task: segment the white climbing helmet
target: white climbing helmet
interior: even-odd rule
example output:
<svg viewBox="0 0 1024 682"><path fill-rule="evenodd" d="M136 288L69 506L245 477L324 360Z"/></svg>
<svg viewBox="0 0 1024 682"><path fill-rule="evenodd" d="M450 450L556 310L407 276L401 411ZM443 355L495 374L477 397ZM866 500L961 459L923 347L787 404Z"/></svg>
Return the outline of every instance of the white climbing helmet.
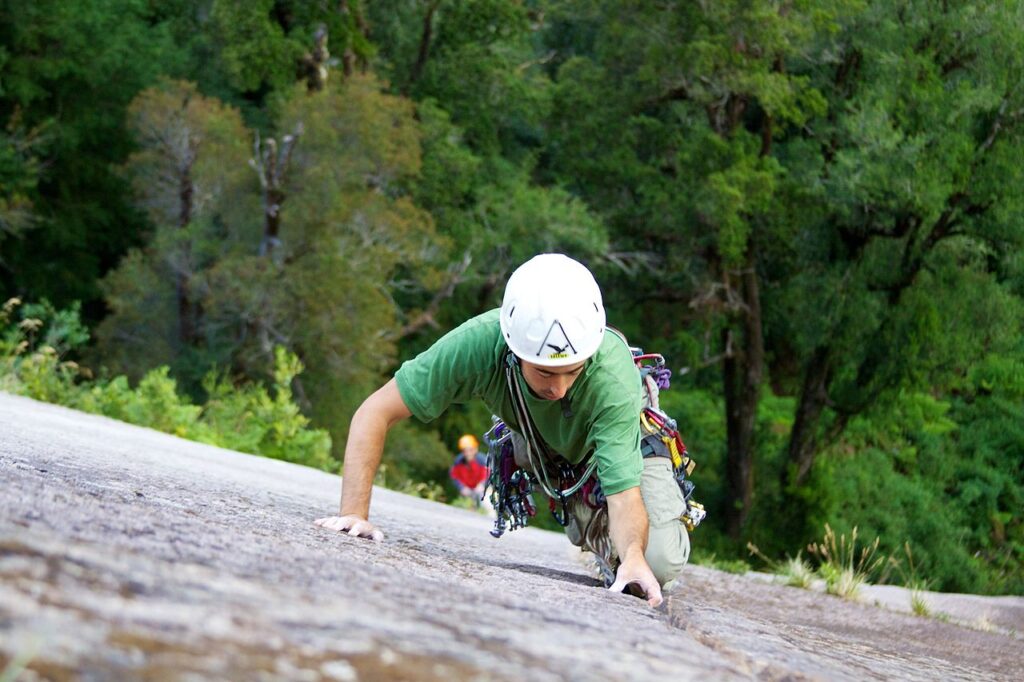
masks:
<svg viewBox="0 0 1024 682"><path fill-rule="evenodd" d="M500 327L505 342L516 356L533 364L549 367L567 366L586 360L598 350L603 338L606 320L600 288L589 270L580 263L562 254L542 254L532 258L514 271L506 286L500 314Z"/></svg>

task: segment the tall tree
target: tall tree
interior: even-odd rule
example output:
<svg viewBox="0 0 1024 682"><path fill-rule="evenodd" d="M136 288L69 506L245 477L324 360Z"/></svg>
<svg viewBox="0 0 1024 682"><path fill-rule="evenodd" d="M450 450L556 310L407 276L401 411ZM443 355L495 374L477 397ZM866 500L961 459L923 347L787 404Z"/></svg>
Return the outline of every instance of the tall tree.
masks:
<svg viewBox="0 0 1024 682"><path fill-rule="evenodd" d="M167 27L154 19L150 4L141 0L83 0L75 3L41 0L37 2L0 2L0 83L0 121L14 121L23 131L46 130L33 152L39 160L38 182L22 193L33 205L35 230L5 242L0 276L5 287L33 298L46 297L63 304L79 298L91 302L84 310L94 319L98 314L96 281L106 269L113 266L127 247L141 241L139 216L125 199L131 194L111 169L130 153L130 138L124 134L124 111L135 94L152 83L171 60Z"/></svg>
<svg viewBox="0 0 1024 682"><path fill-rule="evenodd" d="M549 108L550 79L543 69L544 57L535 53L543 10L515 0L475 0L470 2L428 1L368 6L373 35L381 43L379 67L397 90L414 98L424 134L424 169L414 189L417 202L432 213L439 231L452 240L455 258L438 293L446 298L413 296L406 299L415 312L405 326L409 351L415 351L442 329L495 305L503 282L513 267L538 252L558 250L595 263L606 250L607 234L603 223L579 200L552 182L538 183L534 172Z"/></svg>
<svg viewBox="0 0 1024 682"><path fill-rule="evenodd" d="M0 132L0 247L5 238L18 236L34 225L33 203L31 196L36 188L40 170L39 160L35 155L33 148L39 143L40 130L26 132L18 128L16 119L8 125L9 131ZM4 266L2 259L3 250L0 250L0 269Z"/></svg>
<svg viewBox="0 0 1024 682"><path fill-rule="evenodd" d="M817 203L809 239L803 240L800 273L793 273L784 294L786 329L796 352L803 357L798 405L789 446L785 483L791 487L806 484L818 451L888 391L939 379L927 367L943 367L948 374L964 373L987 350L996 321L975 319L964 327L966 295L976 278L993 290L984 297L998 299L1000 262L1021 247L1024 204L1015 187L1021 183L1022 124L1024 120L1024 37L1017 28L1024 16L1019 6L999 2L979 6L915 3L903 7L871 5L849 22L831 44L835 61L812 71L830 103L828 115L811 122L793 148L810 143L816 146L817 160L803 168L806 204ZM945 351L949 338L959 338L955 361Z"/></svg>
<svg viewBox="0 0 1024 682"><path fill-rule="evenodd" d="M306 81L311 89L321 89L328 78L342 78L357 70L365 70L375 49L369 40L369 29L360 0L344 0L328 3L314 3L291 0L260 0L244 3L221 0L178 0L189 6L189 10L174 12L173 18L181 40L189 45L190 62L187 76L198 81L202 90L240 107L249 122L266 131L272 124L269 108L278 97L287 98L297 77Z"/></svg>
<svg viewBox="0 0 1024 682"><path fill-rule="evenodd" d="M561 63L551 171L571 181L615 226L621 250L655 254L658 273L640 284L640 295L659 303L679 306L678 319L703 320L707 333L705 362L721 362L728 441L726 468L731 503L724 508L728 533L738 537L750 513L754 494L755 419L766 370L762 300L765 249L786 236L791 227L778 221L778 198L787 177L773 142L824 109L824 100L805 76L790 73L787 64L811 51L817 31L826 31L837 9L768 2L676 3L567 3L556 20L552 38L559 47L568 35L576 55Z"/></svg>
<svg viewBox="0 0 1024 682"><path fill-rule="evenodd" d="M343 443L349 416L395 360L395 344L402 325L395 293L402 287L415 286L428 292L440 280L437 271L447 259L447 244L436 236L430 215L413 203L407 188L421 170L420 135L410 102L384 93L374 77L355 73L341 85L336 83L312 94L298 87L282 109L278 129L291 134L253 163L264 184L265 207L273 212L273 235L265 229L251 240L248 252L219 261L208 274L208 322L223 344L232 348L235 367L250 376L262 376L272 367L273 347L279 344L297 353L308 369L303 391L318 422L331 429L337 443Z"/></svg>
<svg viewBox="0 0 1024 682"><path fill-rule="evenodd" d="M136 377L155 365L168 364L194 386L213 359L200 357L208 351L202 301L206 294L203 274L216 262L243 247L242 236L225 232L226 225L247 224L255 219L254 182L245 165L248 154L248 133L237 110L223 106L219 101L200 95L193 84L169 81L141 93L129 108L129 129L140 148L126 161L122 171L131 181L137 206L145 211L156 231L148 247L131 252L107 278L104 287L112 313L100 324L97 332L99 351L105 362Z"/></svg>

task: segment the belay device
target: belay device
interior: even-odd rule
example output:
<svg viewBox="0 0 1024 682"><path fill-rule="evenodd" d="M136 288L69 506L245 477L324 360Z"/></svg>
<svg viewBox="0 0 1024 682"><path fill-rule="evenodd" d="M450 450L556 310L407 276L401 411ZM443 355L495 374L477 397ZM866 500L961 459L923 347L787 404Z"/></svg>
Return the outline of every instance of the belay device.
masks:
<svg viewBox="0 0 1024 682"><path fill-rule="evenodd" d="M641 424L641 451L644 456L664 456L671 459L674 476L682 492L686 507L679 520L692 532L707 516L703 505L691 499L695 485L689 478L695 466L679 433L676 422L659 408L659 391L669 388L671 372L660 354L644 354L640 348L630 347L643 384L643 405L639 416ZM483 437L488 449L489 487L496 518L491 535L497 538L507 531L527 526L530 518L536 515L537 509L532 496L533 488L539 482L535 475L518 466L515 462L511 429L495 415L493 426ZM578 492L583 496L583 502L592 508L603 507L607 504L592 464L577 467L586 475L581 481L572 468L558 472L559 483L571 485L563 492L559 484L557 498L550 499L550 508L557 521L564 526L568 523L567 498ZM563 461L560 470L568 465Z"/></svg>

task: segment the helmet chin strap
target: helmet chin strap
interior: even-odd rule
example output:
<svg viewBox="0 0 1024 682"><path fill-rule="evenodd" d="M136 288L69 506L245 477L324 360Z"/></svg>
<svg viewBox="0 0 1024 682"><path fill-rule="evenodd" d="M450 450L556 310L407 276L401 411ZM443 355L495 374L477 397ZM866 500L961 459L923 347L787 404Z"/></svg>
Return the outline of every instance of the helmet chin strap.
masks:
<svg viewBox="0 0 1024 682"><path fill-rule="evenodd" d="M549 498L561 501L577 492L596 471L597 459L592 457L584 472L571 487L559 491L557 484L553 486L544 461L544 450L539 447L539 438L529 413L524 394L517 378L515 370L519 364L518 358L509 349L505 357L505 372L512 403L526 444L527 458L537 477L540 485ZM571 405L564 397L561 402L564 416L571 416Z"/></svg>

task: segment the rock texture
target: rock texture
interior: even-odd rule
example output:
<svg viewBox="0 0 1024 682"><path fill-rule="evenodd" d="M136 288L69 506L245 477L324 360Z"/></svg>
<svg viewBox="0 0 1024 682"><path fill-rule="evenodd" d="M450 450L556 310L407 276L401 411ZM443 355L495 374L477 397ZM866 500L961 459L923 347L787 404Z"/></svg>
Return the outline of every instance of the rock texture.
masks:
<svg viewBox="0 0 1024 682"><path fill-rule="evenodd" d="M476 680L902 679L1022 679L1024 671L1024 599L992 601L989 632L697 567L689 568L662 608L652 610L641 600L601 589L566 540L557 534L527 528L494 540L486 517L383 490L375 491L373 515L388 537L378 544L316 528L311 521L337 508L339 477L276 461L221 450L89 415L0 393L0 668L17 679Z"/></svg>

